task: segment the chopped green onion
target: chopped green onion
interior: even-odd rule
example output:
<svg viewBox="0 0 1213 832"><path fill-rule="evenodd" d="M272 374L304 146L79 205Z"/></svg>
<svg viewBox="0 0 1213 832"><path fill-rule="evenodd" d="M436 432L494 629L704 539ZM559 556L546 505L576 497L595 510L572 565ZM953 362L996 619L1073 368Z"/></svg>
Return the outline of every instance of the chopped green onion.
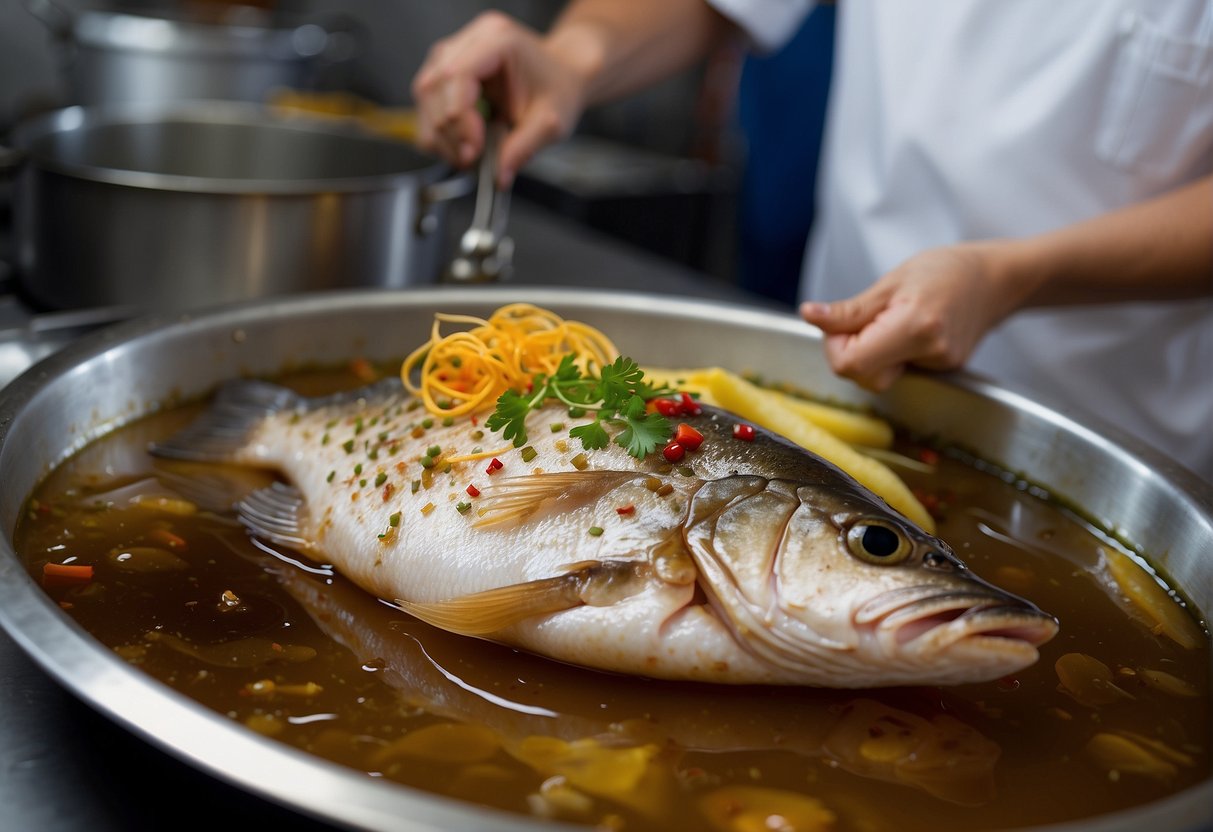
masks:
<svg viewBox="0 0 1213 832"><path fill-rule="evenodd" d="M374 482L376 487L381 486L387 480L388 476L386 473L381 471L377 475Z"/></svg>
<svg viewBox="0 0 1213 832"><path fill-rule="evenodd" d="M533 447L529 446L522 448L520 454L523 461L528 463L535 459L538 453Z"/></svg>
<svg viewBox="0 0 1213 832"><path fill-rule="evenodd" d="M600 527L596 526L593 526L588 529L588 534L592 536L597 537L602 535L604 530Z"/></svg>

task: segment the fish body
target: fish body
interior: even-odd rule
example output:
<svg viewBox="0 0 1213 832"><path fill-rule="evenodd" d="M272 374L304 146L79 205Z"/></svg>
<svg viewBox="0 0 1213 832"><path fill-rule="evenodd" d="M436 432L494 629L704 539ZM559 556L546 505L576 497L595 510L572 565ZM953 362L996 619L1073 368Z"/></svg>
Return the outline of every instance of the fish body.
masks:
<svg viewBox="0 0 1213 832"><path fill-rule="evenodd" d="M350 394L310 400L263 382L236 382L223 390L212 410L187 430L153 450L161 456L255 465L279 471L288 484L249 495L240 504L241 517L253 532L332 564L362 588L443 629L510 644L562 661L608 671L696 681L854 687L959 683L999 678L1037 660L1037 646L1056 634L1056 621L1033 606L976 578L943 543L919 529L833 465L761 428L749 442L733 438L736 416L708 407L684 420L705 437L699 449L671 465L658 452L638 461L617 444L587 451L566 430L575 423L563 408L547 407L529 414L527 446L500 448L494 458L462 458L502 445L500 438L466 416L449 422L430 416L393 380Z"/></svg>

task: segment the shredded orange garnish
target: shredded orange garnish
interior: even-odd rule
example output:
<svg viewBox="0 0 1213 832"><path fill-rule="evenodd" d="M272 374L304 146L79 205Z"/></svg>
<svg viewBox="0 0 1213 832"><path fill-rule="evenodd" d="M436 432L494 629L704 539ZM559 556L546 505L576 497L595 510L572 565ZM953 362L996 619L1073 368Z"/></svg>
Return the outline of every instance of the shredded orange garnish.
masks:
<svg viewBox="0 0 1213 832"><path fill-rule="evenodd" d="M526 389L536 373L552 374L566 354L573 354L579 368L586 373L596 372L619 356L616 347L601 331L581 322L565 320L549 311L524 302L499 307L487 320L467 315L436 314L429 339L405 359L401 369L402 382L410 392L419 397L428 411L441 416L458 416L491 409L501 394L510 389ZM441 329L443 323L472 325L472 329L443 335ZM419 370L417 383L412 377L415 370Z"/></svg>

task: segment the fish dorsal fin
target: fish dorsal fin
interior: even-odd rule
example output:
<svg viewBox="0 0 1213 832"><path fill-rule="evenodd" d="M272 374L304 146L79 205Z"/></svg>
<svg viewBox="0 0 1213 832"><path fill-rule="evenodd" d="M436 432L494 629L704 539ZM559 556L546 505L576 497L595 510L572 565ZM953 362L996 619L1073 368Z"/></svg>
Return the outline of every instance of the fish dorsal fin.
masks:
<svg viewBox="0 0 1213 832"><path fill-rule="evenodd" d="M476 526L481 528L523 521L537 512L546 501L559 500L583 502L597 498L626 481L642 476L632 472L600 470L549 473L507 478L483 490Z"/></svg>
<svg viewBox="0 0 1213 832"><path fill-rule="evenodd" d="M304 398L287 388L267 382L246 379L229 382L220 387L211 406L194 422L167 440L152 444L149 450L153 455L166 458L195 461L222 461L230 459L244 447L252 430L271 414L302 405Z"/></svg>
<svg viewBox="0 0 1213 832"><path fill-rule="evenodd" d="M585 561L561 575L492 589L440 601L427 603L398 600L399 606L406 612L433 626L463 635L487 636L532 617L560 612L583 605L607 606L641 590L651 570L644 563L630 561Z"/></svg>
<svg viewBox="0 0 1213 832"><path fill-rule="evenodd" d="M280 483L275 483L268 487L253 491L238 502L236 507L239 519L252 534L306 553L312 549L312 545L305 531L309 519L306 503L299 489Z"/></svg>
<svg viewBox="0 0 1213 832"><path fill-rule="evenodd" d="M399 378L390 378L356 390L345 391L319 398L306 398L283 386L264 381L249 379L230 381L219 388L211 405L197 420L167 440L151 444L150 451L154 456L181 460L211 462L230 460L245 447L252 432L264 419L272 414L289 410L309 411L328 406L341 406L360 401L369 403L380 402L400 393L402 386Z"/></svg>

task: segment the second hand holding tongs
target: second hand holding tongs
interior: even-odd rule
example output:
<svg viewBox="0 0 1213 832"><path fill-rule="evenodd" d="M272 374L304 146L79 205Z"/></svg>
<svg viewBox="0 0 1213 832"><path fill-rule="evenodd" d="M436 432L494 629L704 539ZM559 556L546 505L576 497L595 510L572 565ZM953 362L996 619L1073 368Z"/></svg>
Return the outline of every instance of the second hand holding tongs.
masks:
<svg viewBox="0 0 1213 832"><path fill-rule="evenodd" d="M506 132L506 124L494 119L486 121L485 143L479 166L476 199L472 223L461 237L459 254L452 260L447 275L448 283L479 283L492 282L505 278L512 268L513 241L505 234L511 190L497 188L498 156L502 140Z"/></svg>

